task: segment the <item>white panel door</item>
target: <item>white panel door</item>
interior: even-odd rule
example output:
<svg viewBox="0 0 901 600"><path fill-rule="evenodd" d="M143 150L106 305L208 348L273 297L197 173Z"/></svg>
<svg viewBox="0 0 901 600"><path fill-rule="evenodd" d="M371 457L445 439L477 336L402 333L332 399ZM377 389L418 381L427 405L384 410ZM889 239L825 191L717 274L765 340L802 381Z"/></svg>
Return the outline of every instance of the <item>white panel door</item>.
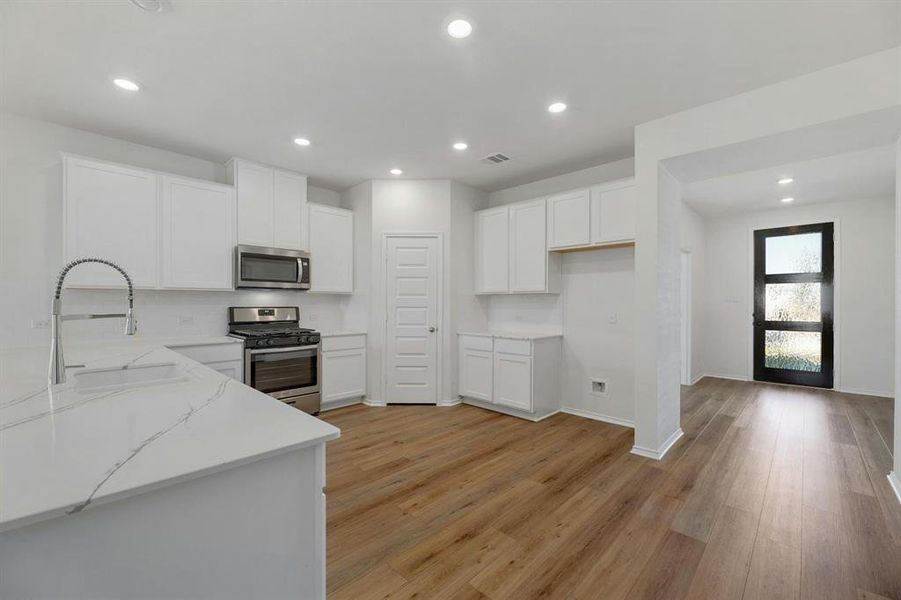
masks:
<svg viewBox="0 0 901 600"><path fill-rule="evenodd" d="M65 261L81 257L97 257L114 261L127 271L136 287L155 288L159 282L159 254L158 247L159 229L158 186L159 176L152 172L106 163L68 157L64 161L64 181ZM85 264L74 269L67 278L67 284L86 287L125 287L122 276L105 265Z"/></svg>
<svg viewBox="0 0 901 600"><path fill-rule="evenodd" d="M233 289L232 276L234 267L235 225L236 206L233 187L211 183L165 176L162 180L162 279L161 286L165 288L188 289Z"/></svg>
<svg viewBox="0 0 901 600"><path fill-rule="evenodd" d="M635 240L635 222L636 216L635 187L630 186L605 191L601 188L595 188L592 192L592 220L591 243L610 243Z"/></svg>
<svg viewBox="0 0 901 600"><path fill-rule="evenodd" d="M547 200L548 240L548 248L563 248L590 244L590 194L588 189L583 189L551 196Z"/></svg>
<svg viewBox="0 0 901 600"><path fill-rule="evenodd" d="M307 177L284 171L274 170L273 247L300 250L308 250L307 200Z"/></svg>
<svg viewBox="0 0 901 600"><path fill-rule="evenodd" d="M508 207L501 207L475 212L476 262L476 293L508 293L509 263L509 234Z"/></svg>
<svg viewBox="0 0 901 600"><path fill-rule="evenodd" d="M461 348L460 353L459 376L459 394L463 396L491 402L492 398L492 383L493 359L492 352Z"/></svg>
<svg viewBox="0 0 901 600"><path fill-rule="evenodd" d="M524 356L494 352L494 394L493 401L498 404L526 411L532 411L532 358Z"/></svg>
<svg viewBox="0 0 901 600"><path fill-rule="evenodd" d="M509 209L510 229L510 292L543 292L547 290L546 207L545 199L511 205Z"/></svg>
<svg viewBox="0 0 901 600"><path fill-rule="evenodd" d="M327 293L353 293L353 215L352 211L311 203L308 210L310 223L311 291Z"/></svg>
<svg viewBox="0 0 901 600"><path fill-rule="evenodd" d="M391 403L437 403L438 391L438 327L440 318L438 302L438 292L441 268L441 247L437 237L389 237L387 241L386 288L387 293L386 362L386 402Z"/></svg>
<svg viewBox="0 0 901 600"><path fill-rule="evenodd" d="M273 210L274 182L272 169L244 161L235 161L235 184L237 192L238 218L238 239L240 244L263 246L273 246L273 223L274 215Z"/></svg>

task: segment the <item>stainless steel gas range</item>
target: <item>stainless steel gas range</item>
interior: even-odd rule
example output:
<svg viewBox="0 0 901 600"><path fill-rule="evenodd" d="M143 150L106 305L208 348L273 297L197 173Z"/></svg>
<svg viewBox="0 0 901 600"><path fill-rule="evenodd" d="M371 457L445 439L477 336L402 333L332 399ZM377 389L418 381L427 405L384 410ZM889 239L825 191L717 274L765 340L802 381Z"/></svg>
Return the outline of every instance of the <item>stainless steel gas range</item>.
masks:
<svg viewBox="0 0 901 600"><path fill-rule="evenodd" d="M299 327L300 311L298 307L230 307L229 312L229 336L244 339L244 383L310 414L318 414L320 407L320 384L321 378L320 335L317 331Z"/></svg>

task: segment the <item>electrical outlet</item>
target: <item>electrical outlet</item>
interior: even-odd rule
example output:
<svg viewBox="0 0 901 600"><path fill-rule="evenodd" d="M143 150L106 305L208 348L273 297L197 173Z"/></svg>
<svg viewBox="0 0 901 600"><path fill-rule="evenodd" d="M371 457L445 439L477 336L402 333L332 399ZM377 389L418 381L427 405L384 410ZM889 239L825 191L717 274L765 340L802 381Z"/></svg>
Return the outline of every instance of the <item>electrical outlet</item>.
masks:
<svg viewBox="0 0 901 600"><path fill-rule="evenodd" d="M308 319L310 323L314 323L316 322L318 317L316 313L308 313Z"/></svg>
<svg viewBox="0 0 901 600"><path fill-rule="evenodd" d="M618 315L616 314L612 314L608 316L608 323L611 324L617 324L618 322Z"/></svg>
<svg viewBox="0 0 901 600"><path fill-rule="evenodd" d="M31 329L48 329L50 326L50 318L46 319L33 319L31 322Z"/></svg>

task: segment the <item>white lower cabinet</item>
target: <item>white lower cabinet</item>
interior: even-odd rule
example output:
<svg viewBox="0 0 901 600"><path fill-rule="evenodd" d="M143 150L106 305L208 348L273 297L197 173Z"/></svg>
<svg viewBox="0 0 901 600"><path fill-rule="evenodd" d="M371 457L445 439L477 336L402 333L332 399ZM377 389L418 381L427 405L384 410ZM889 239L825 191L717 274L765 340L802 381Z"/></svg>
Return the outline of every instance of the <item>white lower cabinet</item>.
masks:
<svg viewBox="0 0 901 600"><path fill-rule="evenodd" d="M491 402L493 390L493 361L492 352L486 351L461 348L460 353L460 374L459 395Z"/></svg>
<svg viewBox="0 0 901 600"><path fill-rule="evenodd" d="M495 403L528 412L532 412L532 361L531 357L526 357L496 352L494 356L493 367L493 398Z"/></svg>
<svg viewBox="0 0 901 600"><path fill-rule="evenodd" d="M537 337L533 339L490 335L459 334L459 372L458 393L468 403L532 420L538 420L556 412L559 408L559 359L561 348L561 336Z"/></svg>
<svg viewBox="0 0 901 600"><path fill-rule="evenodd" d="M323 337L321 359L322 363L321 400L323 408L328 408L330 404L342 403L344 401L365 396L366 392L366 364L365 335L347 335L345 336L329 336Z"/></svg>

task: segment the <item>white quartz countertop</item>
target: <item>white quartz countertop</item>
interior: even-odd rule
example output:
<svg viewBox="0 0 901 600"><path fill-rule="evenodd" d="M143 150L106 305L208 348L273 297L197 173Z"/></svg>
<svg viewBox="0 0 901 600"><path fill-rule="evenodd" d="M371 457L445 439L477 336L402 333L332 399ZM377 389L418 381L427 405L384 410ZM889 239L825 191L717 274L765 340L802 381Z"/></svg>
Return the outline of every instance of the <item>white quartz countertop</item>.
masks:
<svg viewBox="0 0 901 600"><path fill-rule="evenodd" d="M324 331L320 332L321 337L332 337L355 336L366 335L366 331L344 330L335 330L333 331Z"/></svg>
<svg viewBox="0 0 901 600"><path fill-rule="evenodd" d="M50 518L72 514L112 501L289 451L337 438L341 430L227 377L163 346L162 340L136 339L130 342L65 345L67 364L85 364L85 368L69 368L66 383L48 388L47 381L49 351L45 348L22 349L0 353L0 532ZM78 372L96 369L135 369L150 365L162 365L178 374L178 380L130 386L78 387ZM168 346L239 342L231 337L166 340Z"/></svg>
<svg viewBox="0 0 901 600"><path fill-rule="evenodd" d="M492 337L508 339L530 340L547 339L551 338L562 337L562 333L548 332L525 332L503 331L490 331L488 332L458 332L458 335L462 335L480 337Z"/></svg>

